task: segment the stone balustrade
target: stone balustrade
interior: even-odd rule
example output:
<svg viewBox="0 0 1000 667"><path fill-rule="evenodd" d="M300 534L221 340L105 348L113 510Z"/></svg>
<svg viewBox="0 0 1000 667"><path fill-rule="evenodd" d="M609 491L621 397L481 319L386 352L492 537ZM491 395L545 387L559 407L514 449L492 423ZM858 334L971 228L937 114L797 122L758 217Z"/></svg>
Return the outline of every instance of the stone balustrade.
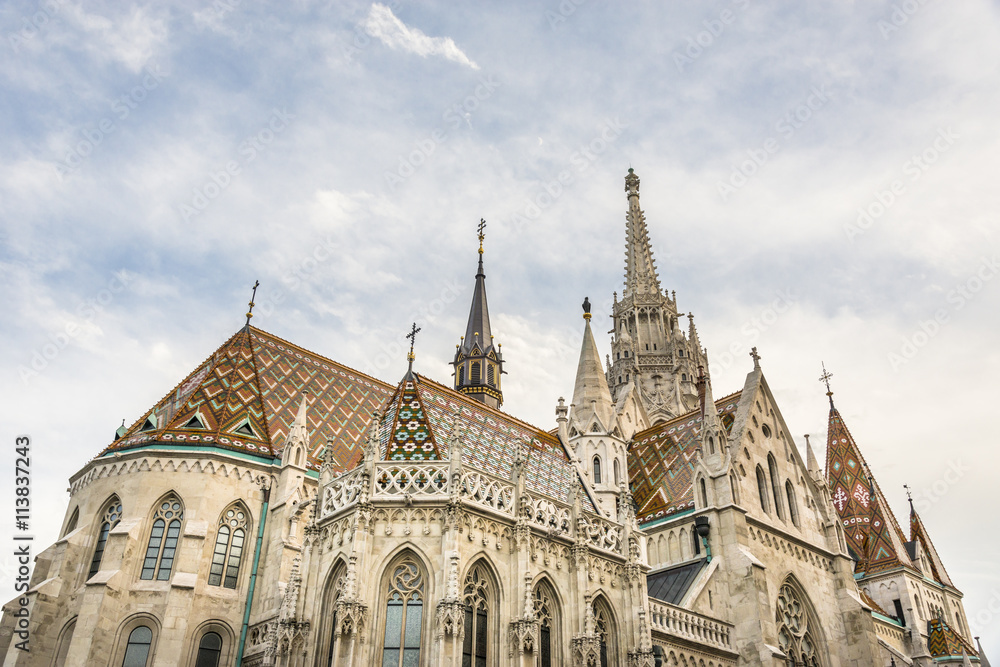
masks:
<svg viewBox="0 0 1000 667"><path fill-rule="evenodd" d="M734 651L732 641L734 625L695 613L662 601L649 598L649 623L654 636L658 632L669 636L678 637L730 652Z"/></svg>

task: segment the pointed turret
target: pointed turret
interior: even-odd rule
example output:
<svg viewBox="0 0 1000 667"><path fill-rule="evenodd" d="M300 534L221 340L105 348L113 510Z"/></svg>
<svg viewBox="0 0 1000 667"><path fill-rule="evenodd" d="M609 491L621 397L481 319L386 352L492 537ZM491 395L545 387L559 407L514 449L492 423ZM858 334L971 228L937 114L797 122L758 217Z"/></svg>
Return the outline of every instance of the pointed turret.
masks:
<svg viewBox="0 0 1000 667"><path fill-rule="evenodd" d="M807 469L809 473L816 477L820 476L822 472L820 468L809 438L810 438L809 434L805 434L806 444L806 451Z"/></svg>
<svg viewBox="0 0 1000 667"><path fill-rule="evenodd" d="M483 245L485 221L481 220L479 228L479 260L473 297L465 336L457 346L455 357L452 364L455 368L455 389L476 399L494 408L499 408L502 403L501 378L503 362L499 344L494 345L490 324L485 284L485 275L483 261Z"/></svg>
<svg viewBox="0 0 1000 667"><path fill-rule="evenodd" d="M301 401L295 418L292 423L282 451L282 466L292 465L303 467L305 463L309 441L309 433L307 413L308 403L308 392L303 392Z"/></svg>
<svg viewBox="0 0 1000 667"><path fill-rule="evenodd" d="M644 214L639 203L639 187L640 181L631 167L625 179L625 189L628 195L626 258L625 286L624 297L639 294L660 294L661 290L653 256Z"/></svg>
<svg viewBox="0 0 1000 667"><path fill-rule="evenodd" d="M980 642L980 638L975 636L976 646L977 650L980 661L980 667L991 667L990 663L988 659L985 654Z"/></svg>
<svg viewBox="0 0 1000 667"><path fill-rule="evenodd" d="M910 502L910 541L919 543L922 553L919 564L924 575L935 580L939 583L954 588L954 585L945 569L942 561L930 538L921 518L915 509L911 497Z"/></svg>
<svg viewBox="0 0 1000 667"><path fill-rule="evenodd" d="M585 328L573 395L571 419L576 422L579 429L586 429L595 414L606 431L611 428L614 411L614 406L604 373L594 337L591 328L591 304L586 297L583 306L584 312Z"/></svg>

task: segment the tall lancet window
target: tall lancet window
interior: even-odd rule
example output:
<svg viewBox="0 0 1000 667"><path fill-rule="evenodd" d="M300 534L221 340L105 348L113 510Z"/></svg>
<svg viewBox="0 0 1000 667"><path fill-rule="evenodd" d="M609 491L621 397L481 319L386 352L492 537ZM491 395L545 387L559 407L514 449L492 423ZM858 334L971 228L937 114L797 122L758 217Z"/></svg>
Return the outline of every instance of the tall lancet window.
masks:
<svg viewBox="0 0 1000 667"><path fill-rule="evenodd" d="M122 503L116 496L111 498L106 505L102 518L99 533L88 576L88 579L92 577L99 571L110 530L114 528L120 522L122 515Z"/></svg>
<svg viewBox="0 0 1000 667"><path fill-rule="evenodd" d="M208 584L214 586L221 586L233 589L237 588L238 579L248 528L248 513L241 503L236 503L224 511L219 523L211 567L208 579Z"/></svg>
<svg viewBox="0 0 1000 667"><path fill-rule="evenodd" d="M596 626L596 630L600 644L600 667L610 667L616 664L615 632L613 620L610 609L603 599L599 599L593 604Z"/></svg>
<svg viewBox="0 0 1000 667"><path fill-rule="evenodd" d="M599 456L595 456L593 460L593 470L594 484L602 484L602 476L601 461Z"/></svg>
<svg viewBox="0 0 1000 667"><path fill-rule="evenodd" d="M534 612L539 624L539 660L538 667L551 667L558 663L554 655L554 651L559 645L557 634L557 602L550 586L544 580L536 586L533 597Z"/></svg>
<svg viewBox="0 0 1000 667"><path fill-rule="evenodd" d="M144 559L140 578L144 580L154 579L154 575L157 580L169 580L175 556L183 518L183 507L179 499L174 496L170 496L160 502L154 513L154 519Z"/></svg>
<svg viewBox="0 0 1000 667"><path fill-rule="evenodd" d="M423 581L420 569L415 561L409 557L395 565L389 584L386 606L385 630L382 657L382 667L415 667L419 665L423 598Z"/></svg>
<svg viewBox="0 0 1000 667"><path fill-rule="evenodd" d="M481 563L474 566L466 577L464 592L465 614L462 667L486 667L492 656L490 644L491 634L490 620L496 597L488 575Z"/></svg>

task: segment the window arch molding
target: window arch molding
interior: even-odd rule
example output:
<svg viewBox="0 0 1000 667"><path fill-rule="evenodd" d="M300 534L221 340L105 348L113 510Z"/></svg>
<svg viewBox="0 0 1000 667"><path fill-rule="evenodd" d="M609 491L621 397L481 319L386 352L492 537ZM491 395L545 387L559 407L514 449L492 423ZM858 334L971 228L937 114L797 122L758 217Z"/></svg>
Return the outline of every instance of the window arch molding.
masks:
<svg viewBox="0 0 1000 667"><path fill-rule="evenodd" d="M786 654L791 653L794 657L796 665L804 665L808 667L825 667L826 663L823 656L827 654L828 644L822 627L809 597L795 577L789 574L784 580L775 599L775 613L778 645Z"/></svg>
<svg viewBox="0 0 1000 667"><path fill-rule="evenodd" d="M432 650L434 609L430 602L434 599L432 570L427 565L428 561L412 544L402 546L391 555L383 560L376 603L375 642L376 655L380 664L391 664L386 660L396 660L392 664L402 664L402 654L408 648L412 649L410 625L415 619L419 626L419 662L424 663ZM386 633L390 614L394 616L395 634L392 627ZM386 656L386 651L399 650L395 658Z"/></svg>
<svg viewBox="0 0 1000 667"><path fill-rule="evenodd" d="M162 581L169 581L174 571L181 540L184 522L185 506L179 494L172 490L160 496L150 508L141 544L145 545L142 555L137 564L139 570L138 578L143 580Z"/></svg>
<svg viewBox="0 0 1000 667"><path fill-rule="evenodd" d="M470 650L473 656L485 649L486 665L500 664L502 657L500 653L500 610L504 608L503 594L497 569L485 552L480 552L471 558L463 576L461 593L463 602L467 605L464 630L463 655ZM487 624L486 629L485 646L480 646L471 640L478 633L470 631L470 622L475 630L484 619Z"/></svg>
<svg viewBox="0 0 1000 667"><path fill-rule="evenodd" d="M235 658L234 650L236 642L236 636L233 630L225 621L218 619L210 619L203 622L195 628L189 639L189 660L187 664L197 665L199 649L204 636L210 633L214 633L220 636L222 640L222 645L218 665L220 667L229 666Z"/></svg>
<svg viewBox="0 0 1000 667"><path fill-rule="evenodd" d="M598 667L609 667L620 664L618 641L618 624L607 597L604 593L598 591L591 603L595 621L595 629L600 639L600 650Z"/></svg>
<svg viewBox="0 0 1000 667"><path fill-rule="evenodd" d="M333 652L336 647L336 605L340 598L347 569L347 565L341 554L335 561L329 570L324 584L321 598L322 620L318 638L316 655L321 656L327 661L322 664L333 664Z"/></svg>
<svg viewBox="0 0 1000 667"><path fill-rule="evenodd" d="M56 649L51 663L51 667L61 667L65 663L73 636L75 632L78 616L75 616L65 623L58 636L56 644Z"/></svg>
<svg viewBox="0 0 1000 667"><path fill-rule="evenodd" d="M110 667L120 667L123 663L129 638L133 630L143 626L148 627L152 633L152 637L146 662L147 666L154 665L158 640L161 629L160 621L153 614L139 613L126 618L119 626L114 643L114 651L110 663Z"/></svg>
<svg viewBox="0 0 1000 667"><path fill-rule="evenodd" d="M91 561L86 579L90 579L99 571L102 564L105 548L111 532L121 521L123 514L123 504L118 494L113 494L100 505L99 513L94 523L96 524L94 532L94 548L91 555Z"/></svg>
<svg viewBox="0 0 1000 667"><path fill-rule="evenodd" d="M253 534L253 516L245 504L240 500L235 500L221 512L217 523L212 546L211 564L207 583L212 586L238 590L247 568L243 567L249 553Z"/></svg>
<svg viewBox="0 0 1000 667"><path fill-rule="evenodd" d="M566 663L563 648L563 637L569 636L564 631L565 618L563 601L554 583L548 576L541 574L536 577L532 584L532 599L536 618L539 622L538 651L538 659L536 663L540 667L555 667ZM546 632L546 623L548 627L548 652L545 645Z"/></svg>

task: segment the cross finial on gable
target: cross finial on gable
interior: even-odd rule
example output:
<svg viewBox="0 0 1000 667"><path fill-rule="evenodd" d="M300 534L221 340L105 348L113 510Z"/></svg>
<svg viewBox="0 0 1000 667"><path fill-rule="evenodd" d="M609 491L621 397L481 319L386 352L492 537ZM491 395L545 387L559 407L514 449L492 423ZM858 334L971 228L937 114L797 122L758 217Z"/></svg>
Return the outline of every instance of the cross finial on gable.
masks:
<svg viewBox="0 0 1000 667"><path fill-rule="evenodd" d="M417 333L421 331L421 328L418 328L414 321L410 332L404 337L409 339L411 344L409 353L407 357L409 364L409 369L412 373L412 365L415 358L414 351L415 338Z"/></svg>
<svg viewBox="0 0 1000 667"><path fill-rule="evenodd" d="M754 361L754 368L759 370L760 366L760 356L757 351L757 347L753 347L750 353L750 355Z"/></svg>
<svg viewBox="0 0 1000 667"><path fill-rule="evenodd" d="M251 299L249 303L249 309L246 315L246 325L249 325L250 321L253 316L252 311L255 304L255 296L257 289L259 286L259 280L257 280L253 286Z"/></svg>
<svg viewBox="0 0 1000 667"><path fill-rule="evenodd" d="M827 395L830 401L831 409L833 409L833 401L832 399L833 393L830 386L830 380L834 375L825 369L825 363L821 362L823 370L823 372L819 379L820 381L824 383L827 389Z"/></svg>

